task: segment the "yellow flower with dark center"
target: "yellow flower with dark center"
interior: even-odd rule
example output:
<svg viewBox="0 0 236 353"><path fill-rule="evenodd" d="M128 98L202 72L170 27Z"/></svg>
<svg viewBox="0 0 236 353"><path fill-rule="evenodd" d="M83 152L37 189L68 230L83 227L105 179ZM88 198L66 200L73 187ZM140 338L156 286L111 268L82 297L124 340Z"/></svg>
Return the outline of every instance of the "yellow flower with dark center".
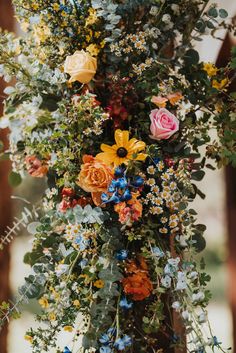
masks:
<svg viewBox="0 0 236 353"><path fill-rule="evenodd" d="M205 72L206 70L207 75L210 77L215 76L217 74L218 70L216 66L212 63L207 62L209 63L204 63L203 68Z"/></svg>
<svg viewBox="0 0 236 353"><path fill-rule="evenodd" d="M102 280L98 280L94 282L93 285L97 288L103 288L104 286L104 282Z"/></svg>
<svg viewBox="0 0 236 353"><path fill-rule="evenodd" d="M119 129L115 131L115 139L116 143L112 146L104 144L101 145L101 149L103 152L98 154L96 157L98 159L109 165L119 166L123 163L127 163L131 160L145 161L147 154L143 153L139 153L145 149L146 145L143 141L140 141L135 138L129 139L129 131L125 130L125 132Z"/></svg>

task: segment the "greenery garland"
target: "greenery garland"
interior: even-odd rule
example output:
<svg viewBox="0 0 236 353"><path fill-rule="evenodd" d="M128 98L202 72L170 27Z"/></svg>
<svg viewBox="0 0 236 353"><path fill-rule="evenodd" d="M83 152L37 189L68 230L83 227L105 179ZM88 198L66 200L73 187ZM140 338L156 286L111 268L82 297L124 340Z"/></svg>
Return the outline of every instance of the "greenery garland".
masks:
<svg viewBox="0 0 236 353"><path fill-rule="evenodd" d="M235 93L228 93L236 65L236 51L232 51L232 61L225 69L217 68L214 64L201 62L193 44L207 34L217 35L217 30L222 27L234 32L226 11L203 0L144 0L14 0L18 20L25 35L19 38L9 33L0 33L0 72L7 83L16 78L16 84L7 86L4 115L0 122L0 127L10 129L8 150L2 152L2 157L10 156L13 170L9 177L10 184L17 187L26 173L36 178L47 176L48 186L40 206L40 214L24 210L22 218L1 241L2 246L11 239L19 225L28 225L28 230L34 237L33 250L25 255L24 261L32 267L32 273L21 288L19 301L14 305L1 303L2 324L11 316L18 317L18 304L27 299L37 298L43 310L37 318L40 324L36 330L29 329L25 337L32 345L33 353L53 351L58 353L85 352L169 352L174 346L184 350L187 342L187 352L204 353L208 348L224 350L209 326L206 307L211 296L206 286L210 278L204 270L204 261L196 262L195 255L205 247L204 233L205 226L197 223L197 213L190 205L196 196L205 197L195 184L204 177L205 168L214 169L230 163L236 166L236 145ZM62 330L71 332L71 342L63 347L57 346L57 337ZM183 337L176 331L174 321L177 316L181 319L186 333ZM35 213L39 219L30 224Z"/></svg>

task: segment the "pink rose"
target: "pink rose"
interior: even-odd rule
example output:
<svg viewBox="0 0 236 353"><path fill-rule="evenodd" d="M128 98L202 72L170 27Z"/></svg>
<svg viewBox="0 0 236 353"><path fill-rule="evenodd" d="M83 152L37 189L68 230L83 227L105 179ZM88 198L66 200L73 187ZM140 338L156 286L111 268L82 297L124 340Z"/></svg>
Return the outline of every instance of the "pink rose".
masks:
<svg viewBox="0 0 236 353"><path fill-rule="evenodd" d="M168 139L175 133L179 130L179 120L171 113L166 109L164 108L160 108L162 109L156 109L152 110L150 115L151 123L150 129L151 133L150 138L157 140Z"/></svg>

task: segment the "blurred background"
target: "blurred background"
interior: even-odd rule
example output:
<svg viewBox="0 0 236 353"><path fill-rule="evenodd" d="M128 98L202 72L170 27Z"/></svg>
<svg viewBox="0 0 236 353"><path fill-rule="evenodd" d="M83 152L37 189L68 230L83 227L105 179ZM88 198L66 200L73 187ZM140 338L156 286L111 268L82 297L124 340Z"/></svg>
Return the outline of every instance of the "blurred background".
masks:
<svg viewBox="0 0 236 353"><path fill-rule="evenodd" d="M206 239L207 243L207 250L202 254L205 258L208 271L212 277L210 286L213 296L209 309L209 317L214 332L220 341L225 343L226 348L235 346L236 353L236 282L236 244L236 235L234 221L236 217L236 171L229 167L222 171L208 171L206 177L199 185L200 189L206 194L206 200L197 199L194 206L198 211L199 222L207 225ZM18 287L22 285L25 276L30 273L30 268L23 264L23 256L31 247L32 240L30 235L23 233L16 237L9 247L0 252L0 301L7 300L10 296L14 299L17 295ZM24 181L22 185L12 191L7 184L7 177L9 166L7 162L0 162L0 184L1 188L0 201L0 234L4 234L4 229L11 223L14 216L19 216L25 204L20 200L9 201L10 194L16 195L36 203L45 187L44 182L30 178ZM35 326L33 313L37 312L38 304L33 302L24 306L21 318L10 323L9 327L4 329L0 336L0 353L31 353L30 345L24 339L25 331L31 326ZM236 38L229 37L223 30L220 34L221 40L214 40L206 35L203 41L198 43L198 47L202 60L216 62L219 67L226 64L230 54L230 49L236 42ZM10 0L0 0L0 27L11 30L17 31L14 21L14 15ZM216 1L229 12L229 17L236 16L236 0ZM1 132L0 140L6 140L6 133ZM0 81L0 100L4 86ZM63 347L66 343L67 337L63 337Z"/></svg>

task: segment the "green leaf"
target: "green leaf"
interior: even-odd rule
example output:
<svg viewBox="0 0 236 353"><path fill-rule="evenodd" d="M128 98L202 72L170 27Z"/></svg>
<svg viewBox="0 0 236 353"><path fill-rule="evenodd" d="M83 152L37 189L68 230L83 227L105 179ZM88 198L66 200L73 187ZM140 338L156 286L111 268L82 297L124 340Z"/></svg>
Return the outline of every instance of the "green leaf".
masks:
<svg viewBox="0 0 236 353"><path fill-rule="evenodd" d="M227 18L228 16L228 12L224 9L220 9L219 12L219 16L222 18Z"/></svg>
<svg viewBox="0 0 236 353"><path fill-rule="evenodd" d="M215 26L211 21L207 21L206 24L209 29L214 29L215 27Z"/></svg>
<svg viewBox="0 0 236 353"><path fill-rule="evenodd" d="M218 12L216 8L214 7L213 7L209 9L208 14L210 17L217 18L218 16Z"/></svg>
<svg viewBox="0 0 236 353"><path fill-rule="evenodd" d="M192 180L199 181L200 181L204 178L205 174L205 171L201 170L195 172L193 172L191 176Z"/></svg>
<svg viewBox="0 0 236 353"><path fill-rule="evenodd" d="M21 176L19 176L21 175L15 172L11 172L8 177L8 179L10 186L15 187L19 186L21 184L22 180Z"/></svg>
<svg viewBox="0 0 236 353"><path fill-rule="evenodd" d="M184 57L184 60L186 64L192 66L190 65L194 65L198 64L200 58L198 53L197 51L193 49L189 49L186 53Z"/></svg>
<svg viewBox="0 0 236 353"><path fill-rule="evenodd" d="M202 252L205 248L206 246L206 242L205 238L201 235L194 234L192 237L193 245L193 246L198 253Z"/></svg>

